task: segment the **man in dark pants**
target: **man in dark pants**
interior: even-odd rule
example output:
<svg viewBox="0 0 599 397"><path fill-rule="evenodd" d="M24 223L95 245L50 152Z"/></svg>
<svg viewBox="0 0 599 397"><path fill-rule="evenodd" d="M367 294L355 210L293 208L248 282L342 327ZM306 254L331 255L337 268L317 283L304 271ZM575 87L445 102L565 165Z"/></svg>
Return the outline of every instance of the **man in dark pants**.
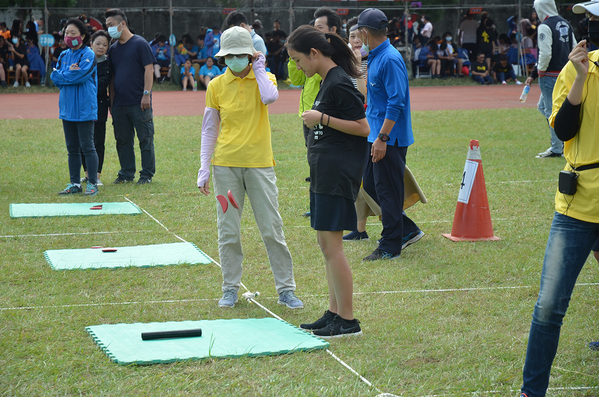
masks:
<svg viewBox="0 0 599 397"><path fill-rule="evenodd" d="M135 163L134 140L136 130L140 146L142 168L137 185L150 183L155 172L154 135L153 115L151 103L151 93L153 81L153 66L155 58L149 45L145 39L140 36L132 34L128 27L126 16L121 9L110 9L105 12L106 22L110 36L118 41L111 46L108 52L108 57L114 73L110 85L111 110L117 151L121 168L116 179L115 184L130 182L134 180L136 168Z"/></svg>
<svg viewBox="0 0 599 397"><path fill-rule="evenodd" d="M401 55L389 42L386 35L388 22L387 18L381 10L370 8L360 14L357 24L365 47L369 47L367 87L368 105L366 114L371 130L368 138L370 155L365 168L363 180L364 190L381 206L383 229L379 246L363 260L393 259L400 256L402 249L419 240L425 234L403 213L405 160L408 146L414 142L411 123L409 90L407 69Z"/></svg>

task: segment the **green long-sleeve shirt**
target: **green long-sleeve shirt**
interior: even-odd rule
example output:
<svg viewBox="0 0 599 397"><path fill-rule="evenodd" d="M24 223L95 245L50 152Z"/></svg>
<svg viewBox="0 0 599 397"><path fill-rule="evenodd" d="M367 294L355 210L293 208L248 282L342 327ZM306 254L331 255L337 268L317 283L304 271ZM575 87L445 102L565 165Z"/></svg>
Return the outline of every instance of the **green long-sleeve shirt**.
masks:
<svg viewBox="0 0 599 397"><path fill-rule="evenodd" d="M308 79L303 71L297 69L296 62L289 58L288 67L289 77L293 85L299 86L303 86L299 107L299 111L298 113L300 117L304 111L311 109L320 88L321 79L320 75L316 74L309 78Z"/></svg>

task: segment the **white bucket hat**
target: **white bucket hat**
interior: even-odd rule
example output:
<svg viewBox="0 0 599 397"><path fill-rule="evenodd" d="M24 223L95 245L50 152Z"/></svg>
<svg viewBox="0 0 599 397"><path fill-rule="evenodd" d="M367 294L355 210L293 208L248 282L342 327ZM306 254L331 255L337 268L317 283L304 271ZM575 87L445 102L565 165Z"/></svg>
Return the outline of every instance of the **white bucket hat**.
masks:
<svg viewBox="0 0 599 397"><path fill-rule="evenodd" d="M577 4L573 6L573 12L577 14L582 14L586 11L596 16L599 16L599 0L593 0L595 1L590 1L582 3Z"/></svg>
<svg viewBox="0 0 599 397"><path fill-rule="evenodd" d="M220 51L214 57L223 57L227 55L240 55L245 54L253 56L256 51L253 46L251 35L247 30L241 27L236 26L228 29L223 32L220 41Z"/></svg>

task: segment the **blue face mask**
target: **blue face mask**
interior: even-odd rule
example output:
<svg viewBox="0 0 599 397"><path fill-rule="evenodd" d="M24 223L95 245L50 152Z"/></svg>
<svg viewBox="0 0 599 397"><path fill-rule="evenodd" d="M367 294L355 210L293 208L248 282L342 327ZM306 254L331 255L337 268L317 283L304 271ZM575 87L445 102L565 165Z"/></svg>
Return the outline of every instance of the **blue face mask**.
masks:
<svg viewBox="0 0 599 397"><path fill-rule="evenodd" d="M15 37L15 38L12 39L13 44L16 44L14 45L18 44L19 40L19 39Z"/></svg>
<svg viewBox="0 0 599 397"><path fill-rule="evenodd" d="M370 47L368 43L367 45L367 40L369 39L365 38L367 39L362 39L363 44L362 49L367 55L370 51ZM368 35L364 29L362 34L364 38L365 35L367 37Z"/></svg>
<svg viewBox="0 0 599 397"><path fill-rule="evenodd" d="M122 31L118 31L118 27L122 24L122 22L118 24L120 25L109 27L108 28L108 33L111 37L115 39L119 39L121 36Z"/></svg>
<svg viewBox="0 0 599 397"><path fill-rule="evenodd" d="M249 63L249 60L246 54L244 56L240 58L236 57L229 58L225 58L225 63L233 72L240 73L245 70Z"/></svg>

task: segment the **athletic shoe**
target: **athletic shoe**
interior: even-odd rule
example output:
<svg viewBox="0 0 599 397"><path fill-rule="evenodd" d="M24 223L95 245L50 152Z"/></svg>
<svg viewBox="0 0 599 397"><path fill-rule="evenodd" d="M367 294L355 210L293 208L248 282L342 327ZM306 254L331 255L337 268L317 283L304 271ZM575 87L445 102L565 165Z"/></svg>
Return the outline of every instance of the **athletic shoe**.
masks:
<svg viewBox="0 0 599 397"><path fill-rule="evenodd" d="M104 186L104 185L100 179L97 179L97 186Z"/></svg>
<svg viewBox="0 0 599 397"><path fill-rule="evenodd" d="M15 81L13 85L13 87L19 87L19 85L18 81Z"/></svg>
<svg viewBox="0 0 599 397"><path fill-rule="evenodd" d="M521 81L517 80L516 81L516 85L522 85L523 83Z"/></svg>
<svg viewBox="0 0 599 397"><path fill-rule="evenodd" d="M237 292L236 290L232 289L228 289L223 292L223 297L219 300L218 305L219 307L224 308L233 308L238 299Z"/></svg>
<svg viewBox="0 0 599 397"><path fill-rule="evenodd" d="M119 175L113 182L113 184L120 184L129 183L133 182L133 178L129 179L127 179Z"/></svg>
<svg viewBox="0 0 599 397"><path fill-rule="evenodd" d="M529 396L525 393L521 393L520 397L527 397Z"/></svg>
<svg viewBox="0 0 599 397"><path fill-rule="evenodd" d="M85 183L88 182L88 177L82 177L80 180L81 183Z"/></svg>
<svg viewBox="0 0 599 397"><path fill-rule="evenodd" d="M424 232L420 231L418 232L413 232L403 238L402 245L402 250L406 248L406 247L415 243L421 239L424 235Z"/></svg>
<svg viewBox="0 0 599 397"><path fill-rule="evenodd" d="M183 88L182 91L187 91L187 88Z"/></svg>
<svg viewBox="0 0 599 397"><path fill-rule="evenodd" d="M320 329L313 331L312 334L316 336L324 339L345 337L346 336L358 336L362 334L359 321L355 319L348 321L342 318L338 315L336 315L331 322L324 327Z"/></svg>
<svg viewBox="0 0 599 397"><path fill-rule="evenodd" d="M57 194L62 195L67 195L79 193L83 192L81 187L71 183L69 183L66 188L62 191Z"/></svg>
<svg viewBox="0 0 599 397"><path fill-rule="evenodd" d="M304 213L303 212L302 216L308 218L312 217L311 216L311 212L309 211Z"/></svg>
<svg viewBox="0 0 599 397"><path fill-rule="evenodd" d="M98 189L96 184L88 183L85 190L84 195L95 195L98 193Z"/></svg>
<svg viewBox="0 0 599 397"><path fill-rule="evenodd" d="M588 345L591 350L593 350L598 351L599 349L599 342L590 342Z"/></svg>
<svg viewBox="0 0 599 397"><path fill-rule="evenodd" d="M502 85L507 85L506 81L502 81Z"/></svg>
<svg viewBox="0 0 599 397"><path fill-rule="evenodd" d="M31 87L30 83L28 81L25 83L25 87Z"/></svg>
<svg viewBox="0 0 599 397"><path fill-rule="evenodd" d="M348 241L366 240L367 242L369 239L369 237L366 231L362 232L357 231L353 231L343 236L343 240Z"/></svg>
<svg viewBox="0 0 599 397"><path fill-rule="evenodd" d="M314 322L312 323L305 324L301 324L300 327L301 329L312 330L317 330L321 329L325 327L331 322L333 321L333 319L337 314L330 311L331 310L326 310L323 316Z"/></svg>
<svg viewBox="0 0 599 397"><path fill-rule="evenodd" d="M277 303L281 305L286 305L288 308L293 309L299 309L304 308L304 306L303 302L296 297L294 293L294 291L288 290L289 291L284 291L279 294L279 298Z"/></svg>
<svg viewBox="0 0 599 397"><path fill-rule="evenodd" d="M369 255L363 258L363 261L372 261L382 259L395 259L400 257L400 254L393 254L384 250L377 248Z"/></svg>
<svg viewBox="0 0 599 397"><path fill-rule="evenodd" d="M150 178L144 177L140 177L137 183L135 184L140 185L148 184L152 182L152 179Z"/></svg>
<svg viewBox="0 0 599 397"><path fill-rule="evenodd" d="M536 158L546 158L559 157L563 157L563 154L561 153L555 153L550 150L552 149L548 149L544 152L540 153L536 155Z"/></svg>

